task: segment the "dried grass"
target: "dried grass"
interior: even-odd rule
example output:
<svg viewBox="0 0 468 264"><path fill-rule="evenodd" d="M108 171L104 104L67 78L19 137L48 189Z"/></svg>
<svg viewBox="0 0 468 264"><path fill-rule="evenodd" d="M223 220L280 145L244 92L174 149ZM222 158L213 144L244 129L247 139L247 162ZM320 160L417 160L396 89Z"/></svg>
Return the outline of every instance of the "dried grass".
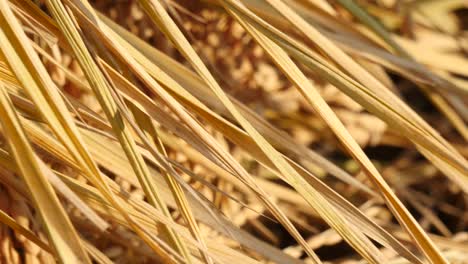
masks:
<svg viewBox="0 0 468 264"><path fill-rule="evenodd" d="M1 125L0 166L0 258L2 263L404 263L468 263L467 207L468 181L467 145L468 89L466 22L468 6L464 1L240 0L180 1L166 0L115 1L57 0L30 1L0 0L0 121Z"/></svg>

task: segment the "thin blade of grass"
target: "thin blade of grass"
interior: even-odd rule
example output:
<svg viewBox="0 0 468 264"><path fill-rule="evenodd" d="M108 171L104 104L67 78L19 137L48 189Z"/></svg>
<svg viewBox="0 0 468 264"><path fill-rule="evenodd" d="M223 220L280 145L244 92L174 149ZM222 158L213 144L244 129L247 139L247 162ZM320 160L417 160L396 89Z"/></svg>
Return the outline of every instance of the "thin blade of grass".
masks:
<svg viewBox="0 0 468 264"><path fill-rule="evenodd" d="M11 102L2 83L0 90L0 120L8 142L10 152L15 159L22 178L26 184L43 223L43 227L48 235L56 257L63 263L91 263L89 258L81 243L77 234L61 204L43 172L40 166L40 161L34 152L28 141ZM3 31L0 31L0 37L4 36Z"/></svg>
<svg viewBox="0 0 468 264"><path fill-rule="evenodd" d="M389 45L393 48L395 52L402 56L412 60L412 56L396 42L386 28L360 6L352 0L338 0L338 2L366 25ZM468 138L468 128L453 108L444 98L441 94L430 90L427 85L420 85L418 86L421 90L440 110L453 124L454 126L465 139L466 141ZM441 84L452 86L454 85L446 81ZM421 68L423 66L417 65Z"/></svg>
<svg viewBox="0 0 468 264"><path fill-rule="evenodd" d="M19 224L16 220L11 217L2 210L0 210L0 222L1 222L9 227L16 232L17 232L22 235L42 249L47 252L54 254L54 252L50 247L48 244L43 241L32 232L28 229Z"/></svg>
<svg viewBox="0 0 468 264"><path fill-rule="evenodd" d="M321 194L307 184L287 162L258 132L242 115L232 103L209 72L201 60L167 13L162 5L157 1L143 1L140 2L145 10L157 25L176 46L181 53L187 58L198 73L202 77L218 98L252 138L256 141L255 142L275 165L284 177L285 181L292 185L311 205L315 209L319 212L321 216L353 245L358 252L371 262L378 262L383 258L373 245L361 234L356 230L352 230L340 216L336 212L334 208L325 200ZM312 258L316 258L315 254L311 251L309 254Z"/></svg>
<svg viewBox="0 0 468 264"><path fill-rule="evenodd" d="M467 175L468 167L465 159L432 128L419 116L387 89L377 89L373 86L369 86L365 87L329 64L316 54L306 47L275 29L242 6L233 2L232 6L244 15L248 19L260 27L257 28L266 34L279 45L286 50L296 59L302 62L312 70L318 73L357 102L386 122L397 131L414 142L416 146L425 148L437 156L438 162L433 164L437 166L442 163L446 163L448 169L443 170L452 173L450 177L457 180L455 181L468 193L468 180L466 176L460 177L460 175Z"/></svg>
<svg viewBox="0 0 468 264"><path fill-rule="evenodd" d="M396 196L369 159L331 109L306 77L283 50L259 31L249 24L244 21L231 10L231 14L236 15L236 18L244 27L267 52L288 78L297 86L301 93L308 101L317 113L327 124L338 138L350 155L360 164L362 169L372 181L380 192L387 205L401 224L413 238L420 249L429 259L435 263L446 263L445 259L413 217Z"/></svg>
<svg viewBox="0 0 468 264"><path fill-rule="evenodd" d="M32 49L27 38L16 19L8 8L3 8L0 12L1 18L8 22L3 24L3 29L6 33L7 39L3 39L0 45L2 51L12 70L25 88L34 102L38 107L42 115L55 130L60 137L62 141L66 142L66 145L73 144L66 135L71 133L76 135L76 129L74 132L73 127L62 126L63 123L72 123L68 118L66 108L60 98L56 88L39 59ZM102 230L106 229L108 225L105 221L88 209L83 206L85 215L92 217L90 218L96 226ZM73 195L69 198L73 199Z"/></svg>
<svg viewBox="0 0 468 264"><path fill-rule="evenodd" d="M170 174L165 171L161 171L161 173L164 177L176 201L178 208L180 212L187 224L193 238L197 240L204 249L200 251L200 255L201 254L205 263L213 263L211 259L206 252L207 249L205 241L200 232L199 226L196 221L189 203L185 194L180 184ZM165 157L167 158L167 153L163 144L155 127L151 118L147 115L140 111L136 108L132 108L133 112L136 117L138 123L142 126L144 125L144 129L147 133L149 137L153 139L156 143L154 147Z"/></svg>
<svg viewBox="0 0 468 264"><path fill-rule="evenodd" d="M201 115L211 122L215 122L236 134L246 134L235 126L229 125L228 121L218 115L210 109L210 107L215 109L219 113L230 116L230 114L224 106L217 101L215 96L203 82L190 71L182 67L172 60L122 29L107 19L102 18L104 22L116 31L113 35L133 56L150 73L152 77L159 81L175 96L187 107ZM318 154L298 144L287 134L279 130L240 102L231 97L230 98L233 102L251 123L276 146L285 152L286 155L297 157L296 159L304 159L319 166L326 171L339 179L368 193L373 194L372 190L356 180L346 172ZM121 36L125 38L128 42L121 39ZM207 103L206 107L202 102ZM185 92L185 89L190 93Z"/></svg>
<svg viewBox="0 0 468 264"><path fill-rule="evenodd" d="M94 61L93 55L86 45L72 18L63 4L58 1L52 0L46 2L48 7L53 15L56 19L60 28L64 31L68 42L77 56L79 62L105 113L121 143L145 193L151 204L163 212L167 215L169 214L167 207L158 195L158 193L149 175L148 169L141 156L135 150L135 142L129 130L125 125L119 110L110 93L110 85ZM184 244L176 234L168 228L163 226L163 229L168 239L172 245L184 258L189 264L191 258ZM149 244L156 252L160 252L161 255L165 255L156 244L150 242L152 239L135 224L135 229ZM132 224L131 218L126 219ZM171 259L166 257L166 261L171 261Z"/></svg>

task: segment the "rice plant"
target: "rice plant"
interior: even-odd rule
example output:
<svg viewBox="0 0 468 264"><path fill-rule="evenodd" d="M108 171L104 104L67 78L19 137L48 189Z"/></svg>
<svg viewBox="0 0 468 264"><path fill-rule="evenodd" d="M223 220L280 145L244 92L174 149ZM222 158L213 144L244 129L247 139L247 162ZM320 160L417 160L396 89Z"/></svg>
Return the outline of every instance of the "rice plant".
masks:
<svg viewBox="0 0 468 264"><path fill-rule="evenodd" d="M0 0L0 263L396 263L468 263L468 128L468 3L463 0L202 0L140 0L136 1L86 0Z"/></svg>

